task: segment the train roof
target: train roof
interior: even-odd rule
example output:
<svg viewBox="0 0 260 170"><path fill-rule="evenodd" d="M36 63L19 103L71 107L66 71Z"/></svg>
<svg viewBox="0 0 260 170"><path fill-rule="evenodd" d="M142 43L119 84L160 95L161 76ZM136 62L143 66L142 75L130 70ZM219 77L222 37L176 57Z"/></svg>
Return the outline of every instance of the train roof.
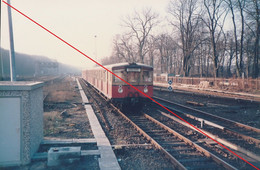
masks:
<svg viewBox="0 0 260 170"><path fill-rule="evenodd" d="M105 65L105 67L110 68L118 67L127 66L139 66L153 68L150 66L145 64L139 63L129 63L126 62L122 63L118 63L109 65Z"/></svg>
<svg viewBox="0 0 260 170"><path fill-rule="evenodd" d="M139 63L134 63L122 62L124 63L119 63L107 65L105 65L103 66L110 70L113 70L111 69L119 67L132 66L138 66L150 68L152 69L154 67L145 64ZM102 67L98 66L92 69L88 69L86 70L91 70L102 69L100 68Z"/></svg>

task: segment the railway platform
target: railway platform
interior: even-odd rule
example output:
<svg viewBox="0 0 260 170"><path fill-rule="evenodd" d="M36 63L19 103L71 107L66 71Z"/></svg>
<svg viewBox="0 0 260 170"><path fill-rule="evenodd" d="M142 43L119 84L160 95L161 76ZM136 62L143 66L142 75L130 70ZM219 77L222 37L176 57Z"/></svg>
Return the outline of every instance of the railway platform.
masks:
<svg viewBox="0 0 260 170"><path fill-rule="evenodd" d="M31 155L31 159L29 163L21 165L0 166L0 169L22 169L20 170L31 169L39 170L48 169L88 169L99 170L121 169L109 141L106 136L85 94L76 78L66 76L52 83L46 84L44 87L43 94L45 94L43 105L43 121L44 125L43 132L43 137L37 151Z"/></svg>
<svg viewBox="0 0 260 170"><path fill-rule="evenodd" d="M112 147L101 126L84 92L78 80L77 78L77 80L78 88L80 92L80 94L82 98L82 102L85 108L90 124L92 131L97 142L98 149L100 153L99 164L99 168L102 170L117 170L121 169L117 161L117 159L112 149Z"/></svg>

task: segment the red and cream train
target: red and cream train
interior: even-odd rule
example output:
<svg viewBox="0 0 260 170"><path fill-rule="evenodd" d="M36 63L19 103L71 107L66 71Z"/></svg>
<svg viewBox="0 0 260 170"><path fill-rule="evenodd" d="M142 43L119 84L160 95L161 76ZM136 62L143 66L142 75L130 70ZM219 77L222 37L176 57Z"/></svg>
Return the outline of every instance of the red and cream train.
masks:
<svg viewBox="0 0 260 170"><path fill-rule="evenodd" d="M123 106L127 108L138 106L136 107L142 106L142 103L148 98L136 90L132 87L113 75L111 73L100 67L83 71L82 74L83 79L84 79L98 90L109 99L114 102ZM129 83L150 97L154 96L153 95L153 68L147 65L138 63L118 63L120 64L107 65L105 67Z"/></svg>

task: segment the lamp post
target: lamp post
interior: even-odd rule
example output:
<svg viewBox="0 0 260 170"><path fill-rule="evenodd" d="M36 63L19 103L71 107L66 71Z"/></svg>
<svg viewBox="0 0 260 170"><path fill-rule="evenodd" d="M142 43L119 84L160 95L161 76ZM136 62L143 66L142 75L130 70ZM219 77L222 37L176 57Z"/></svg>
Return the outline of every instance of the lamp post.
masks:
<svg viewBox="0 0 260 170"><path fill-rule="evenodd" d="M10 47L10 75L11 81L16 81L16 77L15 64L15 54L14 49L13 34L12 19L11 11L11 7L9 6L7 7L8 13L8 17L9 27L9 31ZM10 0L7 0L7 2L10 6Z"/></svg>
<svg viewBox="0 0 260 170"><path fill-rule="evenodd" d="M2 57L1 42L1 20L2 22L1 17L1 12L3 11L0 10L0 68L1 66L0 75L0 82L3 78L3 61ZM0 0L0 9L3 9L1 7L1 3L2 3Z"/></svg>
<svg viewBox="0 0 260 170"><path fill-rule="evenodd" d="M97 61L98 60L97 51L97 35L94 36L95 40L95 60Z"/></svg>

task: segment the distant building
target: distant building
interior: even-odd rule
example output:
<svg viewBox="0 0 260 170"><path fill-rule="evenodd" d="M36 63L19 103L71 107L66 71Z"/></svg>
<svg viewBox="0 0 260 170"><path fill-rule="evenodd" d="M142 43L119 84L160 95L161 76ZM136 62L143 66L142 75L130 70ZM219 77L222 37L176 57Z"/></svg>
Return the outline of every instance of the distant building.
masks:
<svg viewBox="0 0 260 170"><path fill-rule="evenodd" d="M59 70L59 63L57 61L51 62L47 62L37 61L35 65L35 76L38 75L49 75L58 74Z"/></svg>

